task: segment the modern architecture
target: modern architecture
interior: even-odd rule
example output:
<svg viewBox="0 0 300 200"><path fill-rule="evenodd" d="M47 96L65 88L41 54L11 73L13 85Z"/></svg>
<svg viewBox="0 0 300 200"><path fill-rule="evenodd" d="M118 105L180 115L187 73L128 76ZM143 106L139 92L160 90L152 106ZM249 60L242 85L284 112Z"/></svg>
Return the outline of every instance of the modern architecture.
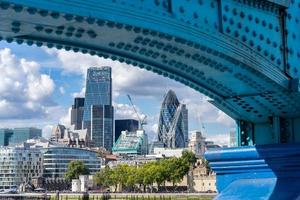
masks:
<svg viewBox="0 0 300 200"><path fill-rule="evenodd" d="M183 148L187 146L188 142L188 111L185 105L180 103L177 98L175 92L171 90L169 90L164 99L161 108L159 120L158 131L158 137L159 141L163 142L164 147L171 148Z"/></svg>
<svg viewBox="0 0 300 200"><path fill-rule="evenodd" d="M83 128L88 130L88 134L92 144L96 147L102 147L111 150L113 142L113 118L112 95L112 88L111 67L93 67L88 69L87 74L86 87L84 107L83 120Z"/></svg>
<svg viewBox="0 0 300 200"><path fill-rule="evenodd" d="M83 128L83 122L84 104L84 98L76 97L74 100L74 105L72 105L71 114L71 125L75 126L74 127L74 130L79 130Z"/></svg>
<svg viewBox="0 0 300 200"><path fill-rule="evenodd" d="M112 149L113 154L117 154L122 155L120 154L133 155L144 155L148 154L148 137L144 130L138 130L134 132L122 131L121 135L118 139L114 145Z"/></svg>
<svg viewBox="0 0 300 200"><path fill-rule="evenodd" d="M13 133L9 141L9 144L16 144L24 142L29 139L37 138L42 136L42 130L37 128L31 127L27 127L23 128L15 128L13 129Z"/></svg>
<svg viewBox="0 0 300 200"><path fill-rule="evenodd" d="M92 105L91 110L91 125L90 136L93 146L98 147L102 147L109 151L111 151L111 149L113 145L113 112L114 114L113 107L110 105Z"/></svg>
<svg viewBox="0 0 300 200"><path fill-rule="evenodd" d="M35 148L29 148L24 146L22 147L4 147L0 148L0 189L17 189L22 184L30 182L33 177L38 177L42 176L43 172L42 162L43 162L42 158L42 154L40 150Z"/></svg>
<svg viewBox="0 0 300 200"><path fill-rule="evenodd" d="M43 151L43 163L44 173L43 175L46 179L51 180L55 180L57 179L64 180L64 174L66 173L68 166L69 163L74 160L79 160L84 162L84 163L89 169L90 174L94 174L98 171L99 171L102 164L102 160L99 156L97 152L86 149L77 148L61 147L51 147L47 148L43 148L42 153Z"/></svg>
<svg viewBox="0 0 300 200"><path fill-rule="evenodd" d="M119 137L120 136L122 131L134 132L138 130L139 122L137 120L131 119L117 119L119 120L115 120L115 129L114 142L116 142Z"/></svg>
<svg viewBox="0 0 300 200"><path fill-rule="evenodd" d="M13 130L12 129L8 129L4 128L5 129L0 129L0 147L3 146L8 146L10 141L10 137L11 138L13 134Z"/></svg>

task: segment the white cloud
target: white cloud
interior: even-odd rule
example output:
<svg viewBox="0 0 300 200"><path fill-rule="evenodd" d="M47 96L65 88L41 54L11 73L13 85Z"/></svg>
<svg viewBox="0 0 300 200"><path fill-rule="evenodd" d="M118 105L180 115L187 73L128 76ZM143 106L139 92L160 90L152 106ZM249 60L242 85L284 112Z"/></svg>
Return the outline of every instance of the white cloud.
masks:
<svg viewBox="0 0 300 200"><path fill-rule="evenodd" d="M45 116L47 111L47 106L53 106L54 104L51 99L51 96L54 90L55 86L54 82L49 76L44 74L40 74L39 69L40 68L39 64L33 61L28 61L24 58L20 59L13 54L10 49L6 48L4 49L0 49L0 71L1 69L0 78L0 119L5 119L37 118Z"/></svg>
<svg viewBox="0 0 300 200"><path fill-rule="evenodd" d="M62 87L59 87L59 91L61 95L64 95L65 94L65 90L64 87L60 86Z"/></svg>
<svg viewBox="0 0 300 200"><path fill-rule="evenodd" d="M61 124L67 126L65 127L70 127L71 125L71 106L66 113L62 116L60 117L59 122Z"/></svg>
<svg viewBox="0 0 300 200"><path fill-rule="evenodd" d="M84 96L84 87L87 68L93 66L112 66L113 92L114 99L119 96L124 96L127 94L137 97L150 98L153 100L161 102L163 98L163 94L167 92L168 89L173 89L177 94L179 99L186 103L189 110L189 117L195 121L206 123L212 123L217 122L222 124L226 127L232 127L233 123L232 119L212 105L207 101L207 97L181 84L148 71L107 59L100 58L96 56L91 56L87 54L78 53L62 50L51 49L51 50L45 48L48 53L57 57L61 67L65 73L78 74L82 75L82 90L76 93L73 93L73 97ZM130 106L125 104L115 104L116 117L125 118L136 118L135 114ZM154 117L156 119L150 120L149 127L158 122L158 117ZM149 119L152 116L148 116Z"/></svg>
<svg viewBox="0 0 300 200"><path fill-rule="evenodd" d="M230 141L229 133L227 134L222 134L212 135L208 135L206 140L209 141L213 141L215 144L222 145L222 146L225 145L229 146L229 139Z"/></svg>
<svg viewBox="0 0 300 200"><path fill-rule="evenodd" d="M42 134L43 132L42 136L45 138L49 139L51 136L52 130L54 126L55 125L47 125L43 127L42 130Z"/></svg>

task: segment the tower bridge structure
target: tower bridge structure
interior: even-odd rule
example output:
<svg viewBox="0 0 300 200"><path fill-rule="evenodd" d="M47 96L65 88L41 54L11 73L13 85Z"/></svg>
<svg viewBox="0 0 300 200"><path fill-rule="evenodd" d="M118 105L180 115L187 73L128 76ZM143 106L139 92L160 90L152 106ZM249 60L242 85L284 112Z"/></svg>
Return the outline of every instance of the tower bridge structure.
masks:
<svg viewBox="0 0 300 200"><path fill-rule="evenodd" d="M259 198L292 199L298 196L299 176L299 158L300 146L296 144L300 139L300 103L299 99L300 53L300 0L126 0L0 0L0 40L22 44L43 46L88 54L108 58L149 70L182 83L210 97L211 103L236 120L238 125L237 140L238 148L211 152L206 155L218 177L218 187L220 194L217 198L228 199L248 198L253 199Z"/></svg>

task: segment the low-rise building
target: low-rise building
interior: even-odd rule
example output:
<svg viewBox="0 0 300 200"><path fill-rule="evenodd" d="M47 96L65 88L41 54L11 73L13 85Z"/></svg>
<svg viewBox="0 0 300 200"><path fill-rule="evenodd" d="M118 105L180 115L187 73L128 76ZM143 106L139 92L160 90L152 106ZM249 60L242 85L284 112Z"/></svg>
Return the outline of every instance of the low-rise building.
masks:
<svg viewBox="0 0 300 200"><path fill-rule="evenodd" d="M194 153L198 156L203 156L205 151L205 142L206 138L204 137L200 131L193 131L191 135L188 146L188 149Z"/></svg>
<svg viewBox="0 0 300 200"><path fill-rule="evenodd" d="M50 141L58 143L70 147L76 147L80 148L87 147L88 145L88 140L87 129L78 130L74 130L74 126L72 126L69 128L67 128L63 125L58 124L53 128Z"/></svg>
<svg viewBox="0 0 300 200"><path fill-rule="evenodd" d="M24 147L2 147L0 150L0 189L18 189L21 184L25 184L31 181L33 177L38 177L43 175L43 163L42 154L39 149Z"/></svg>
<svg viewBox="0 0 300 200"><path fill-rule="evenodd" d="M209 167L207 165L206 161L203 159L198 159L192 172L192 190L196 192L215 192L217 191L216 186L216 176L214 172L210 171Z"/></svg>
<svg viewBox="0 0 300 200"><path fill-rule="evenodd" d="M129 155L144 155L148 154L148 137L144 130L138 130L134 132L124 131L123 130L117 141L114 145L112 149L113 154L116 154L120 155L124 154Z"/></svg>
<svg viewBox="0 0 300 200"><path fill-rule="evenodd" d="M79 148L61 147L48 147L50 148L45 148L41 151L43 151L43 160L44 174L43 174L46 179L52 179L54 180L59 179L63 180L68 167L68 165L71 161L78 160L83 161L86 166L88 167L91 174L94 174L99 171L103 162L102 158L99 156L97 152L91 150Z"/></svg>

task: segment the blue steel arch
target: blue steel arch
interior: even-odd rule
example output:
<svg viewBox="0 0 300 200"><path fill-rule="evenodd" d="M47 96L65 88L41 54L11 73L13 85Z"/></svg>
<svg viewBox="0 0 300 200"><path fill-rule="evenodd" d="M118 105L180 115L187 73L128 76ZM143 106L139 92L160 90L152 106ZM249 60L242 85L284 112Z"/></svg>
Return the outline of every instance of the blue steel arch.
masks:
<svg viewBox="0 0 300 200"><path fill-rule="evenodd" d="M296 125L300 120L300 107L298 86L299 82L299 65L300 51L298 46L300 38L300 34L293 27L298 25L300 17L299 10L299 0L288 1L282 0L135 0L128 1L120 0L67 0L0 0L0 38L10 42L25 43L32 45L61 48L117 60L152 71L180 82L212 98L212 103L238 121L239 127L238 139L239 145L294 142L300 140L300 134Z"/></svg>

